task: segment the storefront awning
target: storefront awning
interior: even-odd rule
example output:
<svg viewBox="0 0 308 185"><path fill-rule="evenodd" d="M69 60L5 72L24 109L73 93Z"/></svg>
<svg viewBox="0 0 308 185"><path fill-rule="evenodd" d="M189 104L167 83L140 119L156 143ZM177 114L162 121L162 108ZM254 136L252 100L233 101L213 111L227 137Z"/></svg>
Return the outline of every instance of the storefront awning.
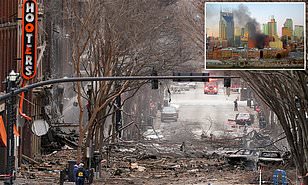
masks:
<svg viewBox="0 0 308 185"><path fill-rule="evenodd" d="M7 146L7 136L5 127L3 119L1 115L0 116L0 146Z"/></svg>

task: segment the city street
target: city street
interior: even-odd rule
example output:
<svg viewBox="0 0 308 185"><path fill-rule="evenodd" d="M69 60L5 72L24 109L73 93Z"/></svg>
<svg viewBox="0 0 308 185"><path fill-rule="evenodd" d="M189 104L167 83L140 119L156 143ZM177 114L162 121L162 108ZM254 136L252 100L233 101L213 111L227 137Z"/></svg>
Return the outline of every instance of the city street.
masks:
<svg viewBox="0 0 308 185"><path fill-rule="evenodd" d="M269 184L308 185L308 86L306 33L307 2L248 2L219 2L199 0L51 0L0 0L0 185L52 185L56 184L157 185L230 185Z"/></svg>
<svg viewBox="0 0 308 185"><path fill-rule="evenodd" d="M180 139L181 141L185 141L186 137L188 137L196 139L200 139L202 133L209 137L211 133L215 137L220 137L229 133L225 132L230 129L228 123L228 119L232 119L234 120L237 113L244 113L257 114L253 109L246 106L246 101L238 101L238 111L234 111L234 100L238 98L239 100L239 93L233 93L228 97L224 92L224 88L222 84L220 84L219 93L216 95L204 94L203 90L204 86L203 83L197 83L197 88L192 90L192 88L188 91L183 91L179 94L172 93L171 98L171 106L178 107L179 113L179 118L177 122L172 122L160 123L159 116L156 124L161 126L160 127L166 139L174 139L177 135L176 139ZM234 130L233 136L239 136L243 134L243 129L238 130ZM247 130L251 131L253 127L257 129L258 121L259 120L255 119L254 124ZM185 134L185 138L182 132L180 131L192 133L190 134ZM168 132L170 129L171 133Z"/></svg>

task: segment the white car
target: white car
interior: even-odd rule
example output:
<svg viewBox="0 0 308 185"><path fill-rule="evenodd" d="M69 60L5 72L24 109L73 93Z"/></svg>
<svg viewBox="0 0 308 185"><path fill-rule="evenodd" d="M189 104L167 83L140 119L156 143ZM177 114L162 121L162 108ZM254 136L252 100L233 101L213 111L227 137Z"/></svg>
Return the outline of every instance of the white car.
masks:
<svg viewBox="0 0 308 185"><path fill-rule="evenodd" d="M146 130L143 134L143 136L147 139L161 139L165 136L162 135L160 130L155 130L154 132L154 129L150 129Z"/></svg>

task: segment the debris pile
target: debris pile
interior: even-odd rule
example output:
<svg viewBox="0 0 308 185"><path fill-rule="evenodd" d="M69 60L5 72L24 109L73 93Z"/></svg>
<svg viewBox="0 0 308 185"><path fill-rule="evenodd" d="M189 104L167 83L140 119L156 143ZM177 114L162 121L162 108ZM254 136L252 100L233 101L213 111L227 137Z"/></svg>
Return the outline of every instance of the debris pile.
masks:
<svg viewBox="0 0 308 185"><path fill-rule="evenodd" d="M130 183L139 184L161 184L157 182L175 182L184 181L188 183L202 183L219 182L219 178L229 178L229 174L243 173L244 174L241 178L241 182L246 181L248 185L249 180L255 172L245 172L238 168L229 165L224 159L225 154L222 150L210 151L204 144L198 145L186 144L185 151L181 151L181 143L155 142L150 143L130 143L113 145L109 147L106 147L105 153L107 157L103 164L104 177L101 183L110 184L126 184ZM235 184L237 181L235 177ZM196 178L191 178L193 176Z"/></svg>
<svg viewBox="0 0 308 185"><path fill-rule="evenodd" d="M74 160L76 156L76 150L63 150L59 151L56 151L50 154L39 157L37 157L34 159L28 157L24 155L22 157L22 164L18 174L17 175L17 183L20 184L26 184L30 182L31 184L35 184L35 182L39 183L40 182L44 182L44 184L54 184L59 183L59 177L60 171L64 169L67 165L68 164L68 160Z"/></svg>
<svg viewBox="0 0 308 185"><path fill-rule="evenodd" d="M48 134L42 137L42 152L43 154L47 154L64 149L77 149L78 138L78 134L74 131L76 130L72 130L67 133L56 127L57 128L51 128L51 129L48 133Z"/></svg>

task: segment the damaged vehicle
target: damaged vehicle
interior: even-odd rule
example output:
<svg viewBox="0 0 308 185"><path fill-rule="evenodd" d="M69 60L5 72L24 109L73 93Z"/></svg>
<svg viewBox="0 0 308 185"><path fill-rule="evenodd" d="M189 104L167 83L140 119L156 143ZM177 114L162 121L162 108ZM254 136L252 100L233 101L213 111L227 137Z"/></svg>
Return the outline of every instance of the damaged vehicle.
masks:
<svg viewBox="0 0 308 185"><path fill-rule="evenodd" d="M259 154L258 161L258 165L269 166L276 166L283 165L284 163L284 161L282 157L280 152L278 151L261 151Z"/></svg>
<svg viewBox="0 0 308 185"><path fill-rule="evenodd" d="M161 112L161 122L164 122L168 120L177 122L179 116L178 114L178 110L174 107L164 107Z"/></svg>
<svg viewBox="0 0 308 185"><path fill-rule="evenodd" d="M244 149L240 149L234 153L227 156L226 157L228 164L233 165L240 165L245 167L245 168L253 170L254 169L258 166L256 165L258 161L259 152L256 150Z"/></svg>
<svg viewBox="0 0 308 185"><path fill-rule="evenodd" d="M245 125L249 126L253 124L253 122L254 118L252 114L246 113L240 113L236 114L235 120L236 124L241 125Z"/></svg>

